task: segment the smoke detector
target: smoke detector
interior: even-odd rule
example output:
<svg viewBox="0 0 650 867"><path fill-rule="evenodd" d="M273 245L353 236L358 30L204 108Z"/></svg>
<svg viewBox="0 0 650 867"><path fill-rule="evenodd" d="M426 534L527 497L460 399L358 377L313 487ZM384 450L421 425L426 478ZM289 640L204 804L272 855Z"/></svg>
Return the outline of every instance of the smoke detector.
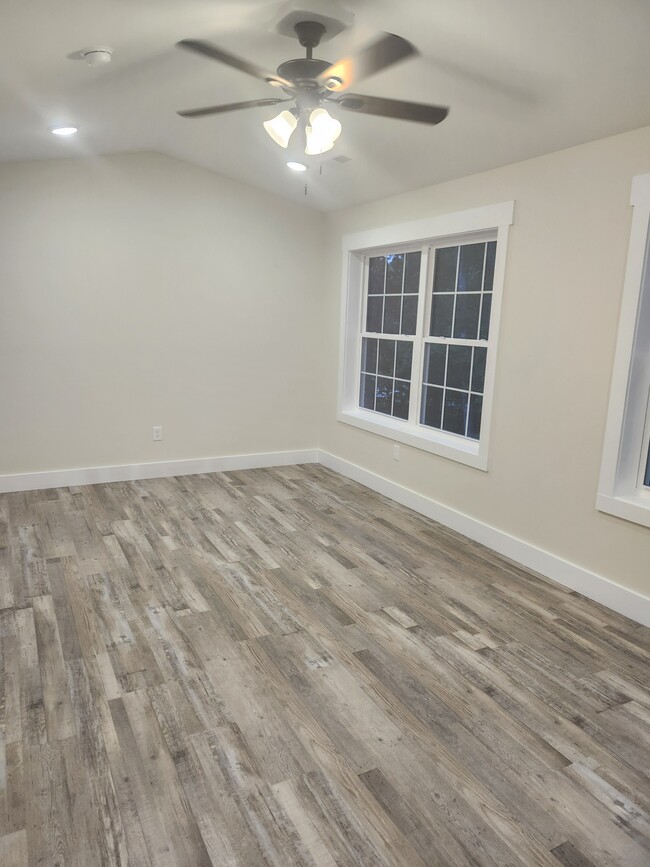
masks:
<svg viewBox="0 0 650 867"><path fill-rule="evenodd" d="M107 47L95 47L82 50L80 53L80 59L84 59L90 67L98 67L110 63L112 59L112 49Z"/></svg>

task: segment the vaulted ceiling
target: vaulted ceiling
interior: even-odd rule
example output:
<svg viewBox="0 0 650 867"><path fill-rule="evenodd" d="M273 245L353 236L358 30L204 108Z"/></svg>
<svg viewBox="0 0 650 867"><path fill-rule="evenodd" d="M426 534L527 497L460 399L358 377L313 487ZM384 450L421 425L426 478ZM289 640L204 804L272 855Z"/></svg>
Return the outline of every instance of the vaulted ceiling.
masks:
<svg viewBox="0 0 650 867"><path fill-rule="evenodd" d="M255 0L4 0L0 44L0 162L145 150L158 150L322 210L344 207L472 173L650 124L650 4L645 0L385 0L346 0L344 5L356 16L352 27L319 47L314 55L332 61L388 30L413 41L421 55L364 81L355 90L374 95L449 105L452 113L441 126L432 127L340 112L344 130L333 151L305 175L294 175L285 168L284 152L267 137L261 123L278 113L276 108L262 108L196 120L178 118L176 109L273 96L275 91L260 81L173 47L180 38L204 38L273 70L287 58L304 56L298 42L273 31L282 3ZM94 69L68 56L94 45L109 45L114 51L112 64ZM76 137L59 141L48 132L50 125L73 122L81 129Z"/></svg>

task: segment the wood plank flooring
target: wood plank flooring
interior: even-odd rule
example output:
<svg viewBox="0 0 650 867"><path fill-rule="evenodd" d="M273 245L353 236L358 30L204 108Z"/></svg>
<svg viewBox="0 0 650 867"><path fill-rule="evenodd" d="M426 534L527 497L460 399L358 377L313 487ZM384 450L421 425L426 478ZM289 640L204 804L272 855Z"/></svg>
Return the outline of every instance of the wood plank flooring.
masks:
<svg viewBox="0 0 650 867"><path fill-rule="evenodd" d="M3 867L130 865L137 867L245 867L308 865L319 867L532 867L650 866L650 632L323 468L310 465L0 495L0 862Z"/></svg>

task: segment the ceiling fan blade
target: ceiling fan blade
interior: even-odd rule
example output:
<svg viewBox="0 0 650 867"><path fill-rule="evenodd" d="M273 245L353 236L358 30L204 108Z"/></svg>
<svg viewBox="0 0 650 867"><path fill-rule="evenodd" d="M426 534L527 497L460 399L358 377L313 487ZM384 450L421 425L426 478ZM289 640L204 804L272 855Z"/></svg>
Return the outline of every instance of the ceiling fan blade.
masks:
<svg viewBox="0 0 650 867"><path fill-rule="evenodd" d="M353 94L345 94L335 101L339 107L359 113L412 121L429 124L438 124L446 118L449 112L449 108L440 106L409 102L378 97Z"/></svg>
<svg viewBox="0 0 650 867"><path fill-rule="evenodd" d="M206 41L187 39L176 43L179 47L218 61L264 81L275 86L293 88L292 83L274 73L264 69L253 63L232 54Z"/></svg>
<svg viewBox="0 0 650 867"><path fill-rule="evenodd" d="M176 112L179 116L193 118L222 113L246 108L268 106L293 101L289 99L266 98L264 99L254 100L228 104L185 110Z"/></svg>
<svg viewBox="0 0 650 867"><path fill-rule="evenodd" d="M394 34L385 33L379 39L363 48L358 52L333 64L322 72L316 79L321 85L334 92L341 92L353 84L382 70L407 57L418 54L417 50L410 42Z"/></svg>

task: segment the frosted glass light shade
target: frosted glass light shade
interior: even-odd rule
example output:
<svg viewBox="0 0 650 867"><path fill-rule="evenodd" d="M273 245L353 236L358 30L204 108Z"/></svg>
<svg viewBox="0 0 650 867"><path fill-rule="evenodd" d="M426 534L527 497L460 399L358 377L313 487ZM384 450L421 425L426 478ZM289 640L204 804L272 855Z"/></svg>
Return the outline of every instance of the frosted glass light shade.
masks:
<svg viewBox="0 0 650 867"><path fill-rule="evenodd" d="M264 122L263 126L272 139L283 148L287 148L289 140L297 125L297 119L290 111L286 110L271 120Z"/></svg>
<svg viewBox="0 0 650 867"><path fill-rule="evenodd" d="M324 153L332 148L335 142L340 135L342 127L339 121L334 118L323 108L317 108L311 113L308 125L306 129L306 146L305 153L308 155L316 155Z"/></svg>

